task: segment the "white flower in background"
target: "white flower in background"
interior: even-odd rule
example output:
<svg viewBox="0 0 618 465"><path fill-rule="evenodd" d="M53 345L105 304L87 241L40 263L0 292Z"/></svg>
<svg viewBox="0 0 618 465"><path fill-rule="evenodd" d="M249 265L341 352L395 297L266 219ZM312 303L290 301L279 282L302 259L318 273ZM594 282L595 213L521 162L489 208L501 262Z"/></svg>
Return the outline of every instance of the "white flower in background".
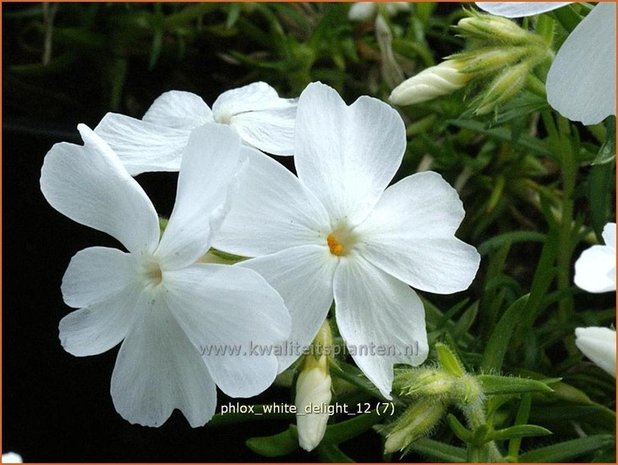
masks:
<svg viewBox="0 0 618 465"><path fill-rule="evenodd" d="M308 452L316 448L324 436L329 418L328 409L332 396L331 389L331 378L328 368L328 360L326 356L322 356L317 360L312 356L308 356L304 367L297 378L296 387L295 405L297 410L297 421L299 445Z"/></svg>
<svg viewBox="0 0 618 465"><path fill-rule="evenodd" d="M352 21L365 21L373 19L376 15L378 11L378 5L374 2L356 2L358 3L353 3L348 13L348 19ZM410 4L406 2L387 2L379 4L384 6L384 10L387 15L392 16L396 15L399 12L410 11Z"/></svg>
<svg viewBox="0 0 618 465"><path fill-rule="evenodd" d="M102 139L84 125L78 126L85 145L62 143L54 145L45 158L41 178L41 189L47 200L55 209L77 222L109 234L118 240L129 252L105 247L86 248L74 256L63 278L62 291L66 304L77 309L60 321L60 339L65 350L78 357L102 353L121 343L111 381L111 393L116 410L129 422L158 427L165 422L175 408L180 409L193 428L204 424L213 416L216 405L216 384L228 395L238 397L254 396L269 386L277 374L277 359L270 356L244 356L207 352L208 347L241 344L244 349L250 342L268 344L282 342L289 334L289 316L279 295L255 272L243 268L195 262L208 250L212 235L217 231L224 213L228 186L238 168L239 157L255 150L241 146L240 138L230 129L211 124L195 129L188 142L180 169L176 202L167 227L161 238L157 213L139 184L126 172L117 156Z"/></svg>
<svg viewBox="0 0 618 465"><path fill-rule="evenodd" d="M23 463L22 457L20 455L13 452L9 452L5 454L2 454L2 463Z"/></svg>
<svg viewBox="0 0 618 465"><path fill-rule="evenodd" d="M568 119L588 125L599 123L608 116L616 114L615 102L616 98L616 6L614 2L597 3L592 10L571 33L559 50L548 73L546 84L548 101L551 106ZM477 6L489 13L509 17L531 16L565 6L565 2L550 3L518 2L511 3L477 2Z"/></svg>
<svg viewBox="0 0 618 465"><path fill-rule="evenodd" d="M603 230L602 235L605 245L595 245L584 251L575 263L575 272L574 281L577 286L582 289L592 293L598 293L616 291L616 223L608 223Z"/></svg>
<svg viewBox="0 0 618 465"><path fill-rule="evenodd" d="M600 327L581 327L575 329L576 340L575 341L576 345L585 356L610 375L616 377L616 331L608 328Z"/></svg>
<svg viewBox="0 0 618 465"><path fill-rule="evenodd" d="M405 129L402 119L394 109L379 100L364 96L348 107L333 88L314 82L305 89L299 100L296 124L295 161L298 178L268 156L255 154L250 161L247 175L237 192L240 201L234 203L214 244L218 249L256 258L240 263L259 272L282 296L292 315L291 341L304 347L310 343L325 319L334 297L338 328L358 366L386 397L390 397L393 374L392 367L394 363L421 364L426 358L428 350L423 303L409 285L428 292L451 293L467 289L475 275L480 261L477 251L453 236L464 216L464 210L455 190L435 172L414 174L387 188L401 163L406 145ZM300 354L288 354L280 358L280 371L290 365Z"/></svg>
<svg viewBox="0 0 618 465"><path fill-rule="evenodd" d="M206 123L213 122L228 125L234 129L245 143L265 152L277 155L291 155L293 150L294 125L296 110L296 99L280 98L274 88L263 82L257 82L243 87L226 91L215 100L212 109L197 95L182 91L169 91L157 98L141 120L116 113L107 113L95 129L96 133L104 139L117 154L131 175L149 171L178 171L183 150L187 143L191 130Z"/></svg>

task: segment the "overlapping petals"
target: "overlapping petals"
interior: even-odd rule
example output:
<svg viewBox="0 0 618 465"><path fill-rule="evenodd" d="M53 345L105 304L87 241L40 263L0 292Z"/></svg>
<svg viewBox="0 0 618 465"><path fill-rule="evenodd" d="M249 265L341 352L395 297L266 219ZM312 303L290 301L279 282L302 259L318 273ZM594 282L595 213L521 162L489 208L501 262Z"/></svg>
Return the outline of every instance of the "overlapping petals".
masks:
<svg viewBox="0 0 618 465"><path fill-rule="evenodd" d="M359 354L354 360L387 398L390 394L393 363L421 364L428 352L422 302L406 283L436 292L450 293L467 288L476 274L480 257L474 248L453 237L465 213L456 193L441 177L433 173L412 176L386 190L401 162L405 148L405 131L401 117L388 105L368 97L362 97L348 108L333 89L319 83L309 85L300 97L296 125L295 158L298 177L293 176L272 161L261 161L249 167L250 179L240 187L232 207L222 226L222 238L215 238L215 246L234 253L259 255L240 264L256 270L280 293L292 315L292 342L305 346L312 340L328 312L334 295L338 327L348 346ZM281 357L280 364L284 369L295 357ZM288 197L283 203L282 192ZM375 351L367 355L372 345Z"/></svg>
<svg viewBox="0 0 618 465"><path fill-rule="evenodd" d="M209 248L212 235L217 231L228 207L227 196L247 150L234 130L210 122L192 131L182 157L176 202L167 227L160 241L158 219L151 202L138 184L126 171L115 154L102 139L83 125L79 127L86 145L56 144L46 157L41 176L41 188L48 201L58 210L77 221L108 233L119 240L130 252L97 247L82 250L73 258L63 280L62 290L66 303L79 309L60 321L60 338L65 350L79 356L99 354L122 342L112 377L112 398L117 411L130 422L150 426L160 426L178 408L193 427L203 425L215 412L217 383L228 394L243 396L255 395L271 384L277 373L277 361L273 355L237 352L252 343L273 344L282 342L289 334L290 317L281 297L256 273L249 269L195 263Z"/></svg>
<svg viewBox="0 0 618 465"><path fill-rule="evenodd" d="M182 155L192 130L205 124L214 122L232 127L246 144L275 155L291 155L293 151L293 142L296 107L296 100L280 98L275 90L264 82L257 82L240 88L226 91L215 100L212 111L200 97L189 92L169 91L158 97L141 120L116 113L107 113L95 130L116 152L130 174L135 175L148 171L178 171Z"/></svg>

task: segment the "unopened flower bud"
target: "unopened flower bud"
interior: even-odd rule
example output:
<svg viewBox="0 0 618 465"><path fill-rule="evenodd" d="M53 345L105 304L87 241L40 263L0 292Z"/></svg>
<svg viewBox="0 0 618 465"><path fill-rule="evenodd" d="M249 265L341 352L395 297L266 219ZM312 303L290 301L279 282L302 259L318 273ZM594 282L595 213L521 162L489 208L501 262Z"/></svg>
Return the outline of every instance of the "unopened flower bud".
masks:
<svg viewBox="0 0 618 465"><path fill-rule="evenodd" d="M473 75L460 72L462 65L458 60L448 60L437 65L424 70L403 82L393 90L389 97L390 102L397 105L410 105L434 99L434 98L447 95L465 86Z"/></svg>
<svg viewBox="0 0 618 465"><path fill-rule="evenodd" d="M475 112L478 115L488 114L495 109L497 105L504 103L514 97L521 92L526 82L527 77L530 72L530 67L528 63L524 62L515 66L505 69L502 73L498 74L490 84L481 99Z"/></svg>
<svg viewBox="0 0 618 465"><path fill-rule="evenodd" d="M530 53L529 48L520 46L514 46L510 47L489 47L477 49L467 52L459 53L453 57L461 62L461 72L472 74L476 76L495 72L519 62L524 56Z"/></svg>
<svg viewBox="0 0 618 465"><path fill-rule="evenodd" d="M461 19L458 23L456 29L465 37L471 39L478 39L486 43L519 45L520 44L538 43L542 41L541 37L531 33L523 29L513 21L505 18L484 14L472 13L472 16Z"/></svg>
<svg viewBox="0 0 618 465"><path fill-rule="evenodd" d="M329 374L327 356L321 356L317 361L313 356L308 356L304 367L297 379L295 403L297 411L297 423L299 444L303 449L310 451L317 447L324 435L329 417L328 409L331 399L331 378Z"/></svg>
<svg viewBox="0 0 618 465"><path fill-rule="evenodd" d="M399 392L401 396L417 397L430 396L448 397L455 387L456 378L442 370L438 369L422 368L413 368L401 373L397 374L393 382L393 389Z"/></svg>
<svg viewBox="0 0 618 465"><path fill-rule="evenodd" d="M384 430L387 431L384 449L385 454L403 450L413 442L429 434L445 413L446 409L445 405L440 402L435 402L428 399L421 399L409 407L401 416Z"/></svg>

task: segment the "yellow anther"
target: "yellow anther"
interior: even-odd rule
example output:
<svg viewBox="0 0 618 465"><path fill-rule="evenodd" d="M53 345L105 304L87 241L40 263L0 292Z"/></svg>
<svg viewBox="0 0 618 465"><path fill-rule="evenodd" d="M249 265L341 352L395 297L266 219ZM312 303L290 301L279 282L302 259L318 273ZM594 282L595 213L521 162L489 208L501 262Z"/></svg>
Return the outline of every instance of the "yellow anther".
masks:
<svg viewBox="0 0 618 465"><path fill-rule="evenodd" d="M330 251L333 255L339 256L343 255L344 251L344 246L338 242L333 233L332 233L327 236L327 241Z"/></svg>

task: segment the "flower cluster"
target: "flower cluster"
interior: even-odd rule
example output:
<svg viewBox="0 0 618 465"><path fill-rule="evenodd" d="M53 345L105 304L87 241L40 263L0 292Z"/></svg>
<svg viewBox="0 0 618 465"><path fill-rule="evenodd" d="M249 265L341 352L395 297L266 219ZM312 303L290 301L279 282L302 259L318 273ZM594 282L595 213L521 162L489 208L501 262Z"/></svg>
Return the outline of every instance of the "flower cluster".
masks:
<svg viewBox="0 0 618 465"><path fill-rule="evenodd" d="M435 293L450 293L467 289L480 266L477 250L454 236L465 214L457 193L435 172L416 173L387 188L401 163L406 144L404 123L395 110L375 98L362 97L348 107L334 89L320 83L309 84L298 100L283 99L266 83L257 83L223 93L211 109L197 96L184 92L167 92L157 99L142 120L108 113L94 131L82 124L78 127L85 145L58 143L47 153L41 175L41 189L51 206L73 220L113 236L125 250L95 246L76 253L63 277L62 292L66 304L77 309L60 321L60 339L65 350L77 356L97 355L121 343L112 378L111 393L117 411L132 423L159 427L178 408L193 427L205 424L216 411L215 385L232 397L252 397L267 388L302 353L204 351L206 344L274 346L292 343L307 348L326 319L334 299L337 330L348 345L388 344L401 348L400 355L355 354L354 361L385 397L390 398L394 363L421 364L428 354L423 304L411 287ZM176 204L162 233L154 206L133 176L144 171L179 171ZM212 263L210 247L251 259L232 264ZM309 368L299 376L298 399L315 397ZM297 177L263 152L294 155ZM326 424L320 419L321 426L300 442L307 450L319 443ZM323 399L330 399L329 377L319 385ZM327 373L326 357L319 358L320 373ZM419 348L412 354L403 349L412 345Z"/></svg>

